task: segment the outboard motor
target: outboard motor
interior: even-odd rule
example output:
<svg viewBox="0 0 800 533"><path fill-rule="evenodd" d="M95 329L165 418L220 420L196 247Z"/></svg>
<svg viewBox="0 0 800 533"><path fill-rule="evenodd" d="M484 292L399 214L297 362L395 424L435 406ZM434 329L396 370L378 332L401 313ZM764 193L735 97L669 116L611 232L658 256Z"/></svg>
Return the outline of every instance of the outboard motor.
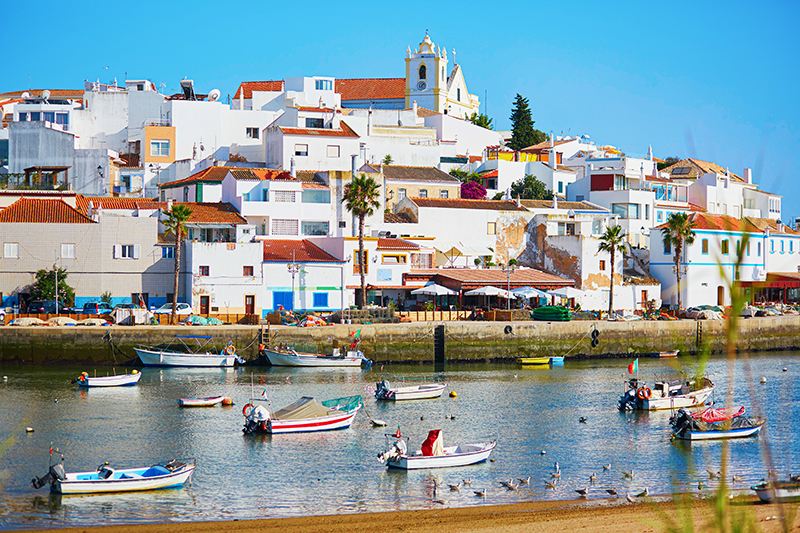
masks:
<svg viewBox="0 0 800 533"><path fill-rule="evenodd" d="M636 407L637 401L638 399L636 395L636 389L630 389L622 395L619 400L619 410L622 412L633 411Z"/></svg>
<svg viewBox="0 0 800 533"><path fill-rule="evenodd" d="M390 388L390 383L385 379L380 382L376 383L376 398L382 399L386 399L390 397L391 393Z"/></svg>
<svg viewBox="0 0 800 533"><path fill-rule="evenodd" d="M34 489L38 489L57 480L66 480L66 476L63 464L59 463L50 466L47 474L40 478L36 477L31 480L32 485Z"/></svg>

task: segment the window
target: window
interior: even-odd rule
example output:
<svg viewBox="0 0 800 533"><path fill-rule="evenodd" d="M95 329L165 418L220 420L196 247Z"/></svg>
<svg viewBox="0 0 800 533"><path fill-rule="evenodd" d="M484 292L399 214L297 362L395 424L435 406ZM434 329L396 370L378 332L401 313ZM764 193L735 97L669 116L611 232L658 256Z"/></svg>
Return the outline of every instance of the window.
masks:
<svg viewBox="0 0 800 533"><path fill-rule="evenodd" d="M4 258L19 258L19 243L4 243Z"/></svg>
<svg viewBox="0 0 800 533"><path fill-rule="evenodd" d="M315 80L315 89L318 90L329 90L327 91L333 90L333 84L332 80Z"/></svg>
<svg viewBox="0 0 800 533"><path fill-rule="evenodd" d="M118 245L113 246L113 255L115 259L139 259L140 255L140 245L134 245L130 244L126 245Z"/></svg>
<svg viewBox="0 0 800 533"><path fill-rule="evenodd" d="M36 122L41 121L41 113L39 112L30 112L31 120Z"/></svg>
<svg viewBox="0 0 800 533"><path fill-rule="evenodd" d="M294 203L296 200L296 196L295 191L273 191L273 200L276 202L283 202Z"/></svg>
<svg viewBox="0 0 800 533"><path fill-rule="evenodd" d="M210 267L208 266L199 266L198 276L209 276L210 271Z"/></svg>
<svg viewBox="0 0 800 533"><path fill-rule="evenodd" d="M53 112L45 112L43 113L44 121L52 123L56 122L55 121L55 113Z"/></svg>
<svg viewBox="0 0 800 533"><path fill-rule="evenodd" d="M598 219L594 219L592 222L592 235L601 235L602 233L602 220Z"/></svg>
<svg viewBox="0 0 800 533"><path fill-rule="evenodd" d="M18 121L22 122L24 121L28 121L28 113L26 112L20 112L18 115Z"/></svg>
<svg viewBox="0 0 800 533"><path fill-rule="evenodd" d="M61 243L61 259L75 259L75 243Z"/></svg>
<svg viewBox="0 0 800 533"><path fill-rule="evenodd" d="M784 252L784 240L781 240L780 243L781 254L785 253Z"/></svg>
<svg viewBox="0 0 800 533"><path fill-rule="evenodd" d="M319 203L330 204L330 189L304 189L301 194L301 199L302 203Z"/></svg>
<svg viewBox="0 0 800 533"><path fill-rule="evenodd" d="M162 247L162 259L174 259L175 255L175 247Z"/></svg>
<svg viewBox="0 0 800 533"><path fill-rule="evenodd" d="M354 263L353 274L360 274L359 267L359 255L358 250L354 250L353 255L354 259ZM366 249L363 254L364 266L364 273L367 274L368 272L368 267L369 263L368 258L368 252Z"/></svg>
<svg viewBox="0 0 800 533"><path fill-rule="evenodd" d="M744 209L755 209L755 199L751 198L745 198L744 201Z"/></svg>
<svg viewBox="0 0 800 533"><path fill-rule="evenodd" d="M789 252L790 254L793 253L793 241L790 240L789 243Z"/></svg>
<svg viewBox="0 0 800 533"><path fill-rule="evenodd" d="M170 140L151 140L150 147L150 155L156 157L168 157L170 154Z"/></svg>
<svg viewBox="0 0 800 533"><path fill-rule="evenodd" d="M750 254L750 244L751 243L747 242L746 247L746 255L749 256Z"/></svg>
<svg viewBox="0 0 800 533"><path fill-rule="evenodd" d="M320 129L324 128L324 118L305 118L305 128L315 128Z"/></svg>
<svg viewBox="0 0 800 533"><path fill-rule="evenodd" d="M606 261L604 260L600 260L599 263L599 270L601 271L605 271L606 269Z"/></svg>
<svg viewBox="0 0 800 533"><path fill-rule="evenodd" d="M426 80L427 78L427 70L426 66L424 64L420 65L418 73L420 75L418 76L420 80Z"/></svg>
<svg viewBox="0 0 800 533"><path fill-rule="evenodd" d="M657 210L657 222L663 222L664 218L663 213L664 212L659 210L658 212Z"/></svg>
<svg viewBox="0 0 800 533"><path fill-rule="evenodd" d="M383 254L382 257L382 264L406 264L407 260L407 256L404 254Z"/></svg>
<svg viewBox="0 0 800 533"><path fill-rule="evenodd" d="M708 254L709 247L708 246L708 239L702 239L702 254Z"/></svg>
<svg viewBox="0 0 800 533"><path fill-rule="evenodd" d="M188 202L189 200L189 188L190 187L187 186L183 187L183 200L184 202Z"/></svg>
<svg viewBox="0 0 800 533"><path fill-rule="evenodd" d="M306 144L295 144L295 150L294 155L297 156L307 156L308 154L308 145Z"/></svg>
<svg viewBox="0 0 800 533"><path fill-rule="evenodd" d="M433 254L411 253L411 262L412 268L424 269L428 269L433 267Z"/></svg>
<svg viewBox="0 0 800 533"><path fill-rule="evenodd" d="M558 235L562 236L567 235L575 235L575 223L567 223L559 222L558 225Z"/></svg>
<svg viewBox="0 0 800 533"><path fill-rule="evenodd" d="M427 198L427 190L425 189L420 189L419 192L419 197L422 198Z"/></svg>
<svg viewBox="0 0 800 533"><path fill-rule="evenodd" d="M315 292L313 295L313 307L318 308L328 308L328 293L319 292Z"/></svg>
<svg viewBox="0 0 800 533"><path fill-rule="evenodd" d="M741 251L741 243L738 239L736 242L736 253L737 257L740 255Z"/></svg>
<svg viewBox="0 0 800 533"><path fill-rule="evenodd" d="M563 193L563 182L559 181L558 184L558 193Z"/></svg>
<svg viewBox="0 0 800 533"><path fill-rule="evenodd" d="M457 101L459 101L461 100L460 95L461 97L461 92L460 88L457 88Z"/></svg>
<svg viewBox="0 0 800 533"><path fill-rule="evenodd" d="M758 242L757 245L757 256L761 257L761 242Z"/></svg>
<svg viewBox="0 0 800 533"><path fill-rule="evenodd" d="M495 235L496 233L496 223L494 222L489 222L488 225L487 230L487 234L490 235Z"/></svg>
<svg viewBox="0 0 800 533"><path fill-rule="evenodd" d="M449 198L449 194L447 190L440 190L440 198L445 199Z"/></svg>
<svg viewBox="0 0 800 533"><path fill-rule="evenodd" d="M329 231L329 225L328 221L320 222L302 221L302 234L310 236L327 236Z"/></svg>
<svg viewBox="0 0 800 533"><path fill-rule="evenodd" d="M639 204L612 204L612 213L619 216L624 219L639 219Z"/></svg>
<svg viewBox="0 0 800 533"><path fill-rule="evenodd" d="M407 193L405 188L400 188L398 191L398 201L399 201L405 198Z"/></svg>
<svg viewBox="0 0 800 533"><path fill-rule="evenodd" d="M243 266L243 276L246 277L253 277L254 275L254 267L252 266Z"/></svg>
<svg viewBox="0 0 800 533"><path fill-rule="evenodd" d="M627 188L627 181L624 175L615 175L614 180L614 190L626 190Z"/></svg>
<svg viewBox="0 0 800 533"><path fill-rule="evenodd" d="M259 128L255 127L247 127L246 130L246 137L250 139L259 139Z"/></svg>
<svg viewBox="0 0 800 533"><path fill-rule="evenodd" d="M774 253L775 251L775 245L774 247L775 242L774 240L770 240L770 253Z"/></svg>
<svg viewBox="0 0 800 533"><path fill-rule="evenodd" d="M671 242L668 240L664 240L663 250L665 255L670 255L671 253Z"/></svg>
<svg viewBox="0 0 800 533"><path fill-rule="evenodd" d="M724 256L729 254L729 243L728 239L725 239L721 241L721 252Z"/></svg>
<svg viewBox="0 0 800 533"><path fill-rule="evenodd" d="M582 202L585 200L585 196L583 195L576 195L575 200L577 202Z"/></svg>
<svg viewBox="0 0 800 533"><path fill-rule="evenodd" d="M339 158L340 156L340 146L336 145L328 145L327 148L327 157L332 158Z"/></svg>
<svg viewBox="0 0 800 533"><path fill-rule="evenodd" d="M346 228L346 221L342 220L343 221L339 221L338 224L339 228Z"/></svg>
<svg viewBox="0 0 800 533"><path fill-rule="evenodd" d="M298 220L284 219L272 219L272 235L298 235Z"/></svg>
<svg viewBox="0 0 800 533"><path fill-rule="evenodd" d="M645 204L645 214L644 218L645 220L649 220L650 216L649 211L649 204Z"/></svg>

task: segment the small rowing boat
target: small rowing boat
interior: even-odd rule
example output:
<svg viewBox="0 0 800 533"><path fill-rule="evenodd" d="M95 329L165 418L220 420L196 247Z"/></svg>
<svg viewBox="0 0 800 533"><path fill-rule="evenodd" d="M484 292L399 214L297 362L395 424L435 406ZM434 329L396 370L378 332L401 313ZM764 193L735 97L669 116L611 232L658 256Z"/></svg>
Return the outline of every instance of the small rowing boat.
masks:
<svg viewBox="0 0 800 533"><path fill-rule="evenodd" d="M443 391L446 387L446 383L433 383L416 385L399 387L393 387L387 380L383 380L376 384L375 397L379 400L399 401L404 400L431 399L441 397Z"/></svg>
<svg viewBox="0 0 800 533"><path fill-rule="evenodd" d="M232 367L237 363L244 363L242 359L237 356L235 346L230 342L218 353L208 351L206 347L214 337L197 335L176 335L176 339L180 342L156 346L140 346L133 349L144 366L170 366L193 367Z"/></svg>
<svg viewBox="0 0 800 533"><path fill-rule="evenodd" d="M762 502L773 502L777 501L782 502L795 501L800 500L800 480L792 481L763 481L751 487L756 493ZM794 476L791 478L796 478L799 476Z"/></svg>
<svg viewBox="0 0 800 533"><path fill-rule="evenodd" d="M745 408L742 406L721 409L708 408L700 413L689 414L685 409L679 409L677 414L669 420L673 430L673 438L692 441L743 438L757 435L766 422L764 418L744 416Z"/></svg>
<svg viewBox="0 0 800 533"><path fill-rule="evenodd" d="M386 451L378 455L378 460L382 463L386 463L388 467L408 470L463 466L476 464L487 460L496 445L496 440L481 443L465 444L447 447L443 447L442 430L431 430L422 445L420 450L413 453L408 453L407 443L409 438L401 436L398 428L398 433L385 435L395 441Z"/></svg>
<svg viewBox="0 0 800 533"><path fill-rule="evenodd" d="M77 382L79 386L88 388L93 387L105 387L128 386L136 385L142 376L137 370L133 370L131 374L114 375L112 376L90 377L87 372L83 372L73 383Z"/></svg>
<svg viewBox="0 0 800 533"><path fill-rule="evenodd" d="M556 365L564 363L564 356L544 356L540 357L529 357L517 358L517 363L521 365L541 365L556 364Z"/></svg>
<svg viewBox="0 0 800 533"><path fill-rule="evenodd" d="M177 400L179 407L211 407L219 404L226 405L233 405L231 398L224 396L215 396L213 397L189 398L180 398Z"/></svg>
<svg viewBox="0 0 800 533"><path fill-rule="evenodd" d="M315 432L348 428L362 405L362 398L359 394L354 396L339 398L319 402L310 397L304 397L288 406L271 413L262 405L255 406L253 398L244 407L245 425L243 429L244 434L262 433L273 434L282 433Z"/></svg>

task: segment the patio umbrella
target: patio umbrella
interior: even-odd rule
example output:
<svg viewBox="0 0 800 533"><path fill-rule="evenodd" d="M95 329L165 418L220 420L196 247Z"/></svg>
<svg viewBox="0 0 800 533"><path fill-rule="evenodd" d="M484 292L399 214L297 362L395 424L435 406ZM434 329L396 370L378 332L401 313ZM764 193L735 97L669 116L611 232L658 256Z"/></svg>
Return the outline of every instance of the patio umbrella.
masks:
<svg viewBox="0 0 800 533"><path fill-rule="evenodd" d="M430 284L411 291L411 294L418 295L430 295L434 296L453 295L457 295L456 291L450 289L436 284Z"/></svg>
<svg viewBox="0 0 800 533"><path fill-rule="evenodd" d="M465 295L470 296L475 295L498 296L509 299L517 299L513 292L509 292L509 291L492 286L485 286L464 293Z"/></svg>
<svg viewBox="0 0 800 533"><path fill-rule="evenodd" d="M579 290L572 287L564 287L551 291L549 291L548 296L557 296L570 299L571 298L579 298L585 296L584 291Z"/></svg>
<svg viewBox="0 0 800 533"><path fill-rule="evenodd" d="M545 297L546 298L550 296L550 294L544 291L539 290L532 287L527 286L521 288L513 289L511 292L515 294L516 296L528 299L533 298Z"/></svg>

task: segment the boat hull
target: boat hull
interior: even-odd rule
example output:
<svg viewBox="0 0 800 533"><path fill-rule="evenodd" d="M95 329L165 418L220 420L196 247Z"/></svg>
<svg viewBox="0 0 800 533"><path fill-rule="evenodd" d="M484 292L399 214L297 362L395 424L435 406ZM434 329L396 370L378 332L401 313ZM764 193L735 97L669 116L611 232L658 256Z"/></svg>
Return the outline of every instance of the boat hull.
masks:
<svg viewBox="0 0 800 533"><path fill-rule="evenodd" d="M177 400L179 406L184 407L210 407L222 403L226 396L219 396L217 397L193 398L181 398Z"/></svg>
<svg viewBox="0 0 800 533"><path fill-rule="evenodd" d="M187 465L178 470L164 475L148 477L140 477L144 469L116 470L113 479L99 479L96 472L66 473L67 480L56 480L51 485L51 492L65 494L89 494L142 491L175 488L182 486L189 480L195 468L195 465ZM131 477L117 477L124 475Z"/></svg>
<svg viewBox="0 0 800 533"><path fill-rule="evenodd" d="M564 363L564 356L558 356L556 357L541 357L519 358L517 359L517 363L521 365L537 365L560 364Z"/></svg>
<svg viewBox="0 0 800 533"><path fill-rule="evenodd" d="M659 410L676 409L703 405L713 392L713 388L708 387L686 394L660 398L652 397L643 401L642 406L642 410Z"/></svg>
<svg viewBox="0 0 800 533"><path fill-rule="evenodd" d="M236 359L234 355L216 354L207 352L198 354L167 352L142 348L134 348L134 350L144 366L157 366L202 367L233 367L235 363Z"/></svg>
<svg viewBox="0 0 800 533"><path fill-rule="evenodd" d="M379 395L377 393L381 391L376 392L376 398L380 400L395 401L441 398L443 391L446 387L446 383L436 383L416 386L401 387L390 389L388 393Z"/></svg>
<svg viewBox="0 0 800 533"><path fill-rule="evenodd" d="M444 449L444 455L437 456L405 455L387 459L387 467L408 470L466 466L486 461L489 457L496 445L496 441L491 442L450 447Z"/></svg>
<svg viewBox="0 0 800 533"><path fill-rule="evenodd" d="M702 431L688 431L680 433L674 433L675 438L690 441L698 441L715 440L739 438L745 438L757 435L766 421L760 421L751 427L739 428L724 430Z"/></svg>
<svg viewBox="0 0 800 533"><path fill-rule="evenodd" d="M129 386L136 385L141 378L142 374L138 372L134 374L126 374L113 376L95 377L87 377L78 380L79 387L91 388L96 387L106 387Z"/></svg>
<svg viewBox="0 0 800 533"><path fill-rule="evenodd" d="M362 357L359 352L348 352L348 355L343 357L336 357L317 354L308 354L300 353L294 354L284 353L268 350L264 352L273 366L306 367L360 367L362 363Z"/></svg>
<svg viewBox="0 0 800 533"><path fill-rule="evenodd" d="M768 502L773 502L777 501L782 502L796 501L800 500L800 483L796 482L786 482L778 481L774 483L768 482L762 482L751 487L756 493L761 501Z"/></svg>

